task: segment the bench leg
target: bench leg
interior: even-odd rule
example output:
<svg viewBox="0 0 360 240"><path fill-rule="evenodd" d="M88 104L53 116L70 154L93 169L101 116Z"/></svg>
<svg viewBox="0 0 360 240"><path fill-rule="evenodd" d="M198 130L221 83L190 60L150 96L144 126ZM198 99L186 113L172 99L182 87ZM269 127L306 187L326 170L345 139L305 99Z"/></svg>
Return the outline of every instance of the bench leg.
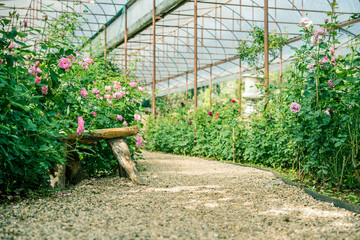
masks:
<svg viewBox="0 0 360 240"><path fill-rule="evenodd" d="M53 188L65 189L65 179L66 165L64 164L65 165L56 164L53 168L54 173L52 174L50 174L50 184L52 187Z"/></svg>
<svg viewBox="0 0 360 240"><path fill-rule="evenodd" d="M110 146L118 161L120 166L124 168L127 173L129 177L134 183L142 185L143 183L136 168L135 164L131 159L131 157L129 149L124 138L114 138L112 139L107 139L107 142L109 146Z"/></svg>

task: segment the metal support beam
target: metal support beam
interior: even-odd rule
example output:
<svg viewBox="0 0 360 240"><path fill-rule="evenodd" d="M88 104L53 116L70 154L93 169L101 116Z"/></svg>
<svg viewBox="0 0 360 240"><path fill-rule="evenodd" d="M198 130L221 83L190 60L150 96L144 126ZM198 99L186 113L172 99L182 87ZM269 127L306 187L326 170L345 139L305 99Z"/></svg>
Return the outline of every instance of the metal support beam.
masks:
<svg viewBox="0 0 360 240"><path fill-rule="evenodd" d="M264 62L265 86L266 90L269 86L269 61L268 36L269 36L268 31L268 0L264 0Z"/></svg>
<svg viewBox="0 0 360 240"><path fill-rule="evenodd" d="M126 59L124 59L125 65L125 71L127 68L127 61L128 57L127 52L127 44L128 40L127 27L127 6L125 6L124 9L125 12L124 17L124 26L125 24L124 29L125 27L124 33L125 37L124 35L124 48L125 54L124 58Z"/></svg>
<svg viewBox="0 0 360 240"><path fill-rule="evenodd" d="M107 37L106 25L104 25L103 29L104 27L104 60L106 60L107 50L107 39L106 35Z"/></svg>
<svg viewBox="0 0 360 240"><path fill-rule="evenodd" d="M242 96L242 71L241 62L241 58L239 58L239 113L241 116L242 111L241 113Z"/></svg>
<svg viewBox="0 0 360 240"><path fill-rule="evenodd" d="M279 80L280 88L280 92L282 92L281 85L282 87L282 47L280 47L280 54L279 59L280 57L279 61L280 59L279 66Z"/></svg>
<svg viewBox="0 0 360 240"><path fill-rule="evenodd" d="M212 67L210 67L210 81L209 88L210 92L209 96L210 110L212 109Z"/></svg>
<svg viewBox="0 0 360 240"><path fill-rule="evenodd" d="M198 71L197 66L197 29L197 0L194 0L194 108L196 112L197 106L197 69Z"/></svg>
<svg viewBox="0 0 360 240"><path fill-rule="evenodd" d="M153 80L152 85L152 115L155 122L155 115L156 110L155 103L155 99L156 81L156 61L155 63L156 57L156 35L156 28L155 30L156 24L155 26L156 20L155 12L156 10L156 5L155 0L153 0L153 7L152 18L153 36L153 71L152 75Z"/></svg>
<svg viewBox="0 0 360 240"><path fill-rule="evenodd" d="M188 74L186 74L186 105L188 102Z"/></svg>

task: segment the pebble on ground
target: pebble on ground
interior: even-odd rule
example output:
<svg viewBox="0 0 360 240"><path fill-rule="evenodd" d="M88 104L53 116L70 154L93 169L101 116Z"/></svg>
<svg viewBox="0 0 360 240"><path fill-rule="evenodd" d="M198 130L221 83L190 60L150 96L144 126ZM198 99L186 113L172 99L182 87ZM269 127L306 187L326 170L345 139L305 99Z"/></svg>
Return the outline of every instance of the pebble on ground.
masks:
<svg viewBox="0 0 360 240"><path fill-rule="evenodd" d="M300 189L283 183L271 173L252 168L238 166L195 158L164 154L144 152L145 160L138 160L139 167L146 170L139 173L147 185L141 186L132 184L129 180L117 177L84 180L74 187L56 195L35 200L27 199L8 205L0 205L0 239L360 239L360 215L338 208L329 203L317 201Z"/></svg>

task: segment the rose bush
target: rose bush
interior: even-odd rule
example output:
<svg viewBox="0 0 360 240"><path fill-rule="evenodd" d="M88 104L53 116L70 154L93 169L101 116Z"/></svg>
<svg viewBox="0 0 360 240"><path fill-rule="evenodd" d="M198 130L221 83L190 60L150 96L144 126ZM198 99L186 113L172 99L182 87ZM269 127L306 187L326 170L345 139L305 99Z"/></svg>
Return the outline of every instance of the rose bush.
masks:
<svg viewBox="0 0 360 240"><path fill-rule="evenodd" d="M280 92L270 85L268 102L259 113L254 115L247 121L240 121L236 109L236 103L215 104L211 110L199 106L197 114L188 109L180 107L174 113L169 109L160 111L160 116L148 130L148 149L153 150L192 155L260 164L267 166L285 168L295 170L299 179L310 179L315 186L326 187L331 191L349 188L353 191L359 191L360 173L360 162L359 158L360 134L359 124L360 120L360 54L358 46L358 38L354 38L348 44L347 53L340 55L333 45L338 46L340 37L339 24L335 15L329 13L331 20L325 19L320 26L315 27L310 19L306 17L301 20L299 25L303 45L298 48L291 48L294 52L287 76L288 86Z"/></svg>
<svg viewBox="0 0 360 240"><path fill-rule="evenodd" d="M98 59L93 59L85 53L78 53L71 41L74 37L74 32L81 28L77 20L81 16L75 13L63 14L57 19L49 20L47 16L43 17L44 27L42 31L31 28L29 22L23 22L18 27L19 17L16 13L11 13L9 18L0 18L0 117L0 190L2 194L20 193L25 191L48 187L50 169L53 164L64 164L66 153L64 144L60 139L60 132L75 133L79 134L80 139L85 130L120 127L129 125L141 127L141 122L137 120L141 114L141 103L146 94L143 90L136 87L141 84L130 75L124 75L119 68L108 62ZM80 154L80 159L89 173L95 175L111 172L115 167L115 160L102 141L93 147L81 146L90 150ZM129 138L129 146L133 155L139 153L138 147L141 134L136 138ZM78 145L66 149L78 152ZM33 40L24 42L27 38ZM105 87L111 85L111 90ZM117 117L121 114L122 118Z"/></svg>

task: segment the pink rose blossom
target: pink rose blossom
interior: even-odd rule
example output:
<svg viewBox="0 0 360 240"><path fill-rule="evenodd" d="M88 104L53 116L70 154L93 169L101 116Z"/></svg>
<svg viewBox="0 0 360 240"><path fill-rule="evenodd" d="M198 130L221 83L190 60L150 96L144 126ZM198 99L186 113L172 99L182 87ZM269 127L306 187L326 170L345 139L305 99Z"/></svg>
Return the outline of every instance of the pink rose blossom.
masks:
<svg viewBox="0 0 360 240"><path fill-rule="evenodd" d="M39 61L36 61L35 66L38 67L39 67L40 63Z"/></svg>
<svg viewBox="0 0 360 240"><path fill-rule="evenodd" d="M97 84L95 83L97 82L93 81L93 85Z"/></svg>
<svg viewBox="0 0 360 240"><path fill-rule="evenodd" d="M107 91L111 91L112 89L112 87L110 86L105 86L105 90Z"/></svg>
<svg viewBox="0 0 360 240"><path fill-rule="evenodd" d="M134 117L136 121L141 121L141 119L140 115L136 114L135 113Z"/></svg>
<svg viewBox="0 0 360 240"><path fill-rule="evenodd" d="M15 47L12 41L8 47L9 50L10 48L10 50L14 48Z"/></svg>
<svg viewBox="0 0 360 240"><path fill-rule="evenodd" d="M124 119L123 118L121 115L117 115L117 118L116 119L120 121Z"/></svg>
<svg viewBox="0 0 360 240"><path fill-rule="evenodd" d="M313 20L312 22L309 18L305 17L303 18L301 18L300 25L302 26L309 27L309 26L313 25Z"/></svg>
<svg viewBox="0 0 360 240"><path fill-rule="evenodd" d="M135 138L136 138L137 141L136 146L139 147L142 145L143 138L142 140L142 138L138 133Z"/></svg>
<svg viewBox="0 0 360 240"><path fill-rule="evenodd" d="M118 90L122 89L121 88L121 86L119 82L115 81L113 81L114 84L113 89Z"/></svg>
<svg viewBox="0 0 360 240"><path fill-rule="evenodd" d="M111 94L107 92L104 96L104 98L109 99L111 98Z"/></svg>
<svg viewBox="0 0 360 240"><path fill-rule="evenodd" d="M129 83L131 87L136 87L137 83L132 81Z"/></svg>
<svg viewBox="0 0 360 240"><path fill-rule="evenodd" d="M298 113L300 111L301 107L298 103L294 102L292 103L291 103L290 107L290 111L293 113Z"/></svg>
<svg viewBox="0 0 360 240"><path fill-rule="evenodd" d="M58 65L59 67L64 69L67 70L71 67L72 64L69 58L61 57L63 58L59 59L59 65Z"/></svg>
<svg viewBox="0 0 360 240"><path fill-rule="evenodd" d="M125 92L117 92L113 94L113 97L117 99L119 99L123 97L124 93Z"/></svg>
<svg viewBox="0 0 360 240"><path fill-rule="evenodd" d="M94 62L91 58L87 57L83 57L83 61L84 61L89 64L95 63Z"/></svg>
<svg viewBox="0 0 360 240"><path fill-rule="evenodd" d="M48 15L46 15L44 16L45 20L48 19Z"/></svg>
<svg viewBox="0 0 360 240"><path fill-rule="evenodd" d="M329 81L328 79L328 85L330 88L334 88L337 86L333 85L331 78Z"/></svg>
<svg viewBox="0 0 360 240"><path fill-rule="evenodd" d="M330 114L330 110L332 109L329 108L325 110L324 113L326 113L327 116L331 115ZM336 111L332 110L333 113L336 113L334 112Z"/></svg>
<svg viewBox="0 0 360 240"><path fill-rule="evenodd" d="M95 94L100 93L100 90L99 90L95 88L94 88L90 91Z"/></svg>
<svg viewBox="0 0 360 240"><path fill-rule="evenodd" d="M128 126L128 123L124 120L123 124L124 126Z"/></svg>
<svg viewBox="0 0 360 240"><path fill-rule="evenodd" d="M335 65L336 65L336 63L335 56L332 56L331 59L332 64Z"/></svg>
<svg viewBox="0 0 360 240"><path fill-rule="evenodd" d="M29 73L35 75L33 76L37 76L39 72L40 73L43 71L39 68L35 66L37 65L33 65L33 67L32 65L28 71Z"/></svg>
<svg viewBox="0 0 360 240"><path fill-rule="evenodd" d="M88 93L85 88L82 88L80 92L81 95L86 99L86 98L88 94Z"/></svg>
<svg viewBox="0 0 360 240"><path fill-rule="evenodd" d="M35 84L39 84L41 82L41 78L37 77L36 76L35 83Z"/></svg>
<svg viewBox="0 0 360 240"><path fill-rule="evenodd" d="M65 35L63 32L61 36L64 37Z"/></svg>
<svg viewBox="0 0 360 240"><path fill-rule="evenodd" d="M308 64L306 68L309 69L310 73L311 72L315 69L314 64Z"/></svg>
<svg viewBox="0 0 360 240"><path fill-rule="evenodd" d="M48 91L48 87L45 85L43 86L42 87L42 95L47 95Z"/></svg>
<svg viewBox="0 0 360 240"><path fill-rule="evenodd" d="M66 83L62 84L62 87L67 87L68 85L69 84Z"/></svg>
<svg viewBox="0 0 360 240"><path fill-rule="evenodd" d="M4 60L5 59L1 59L0 62L0 66L1 66Z"/></svg>
<svg viewBox="0 0 360 240"><path fill-rule="evenodd" d="M321 64L328 63L329 61L328 57L326 56L321 60Z"/></svg>
<svg viewBox="0 0 360 240"><path fill-rule="evenodd" d="M351 69L350 68L350 65L346 65L345 68L347 70Z"/></svg>
<svg viewBox="0 0 360 240"><path fill-rule="evenodd" d="M311 41L312 45L316 45L320 43L325 37L326 31L326 30L324 27L316 30L315 30L314 34L311 38Z"/></svg>
<svg viewBox="0 0 360 240"><path fill-rule="evenodd" d="M102 99L101 95L100 94L96 94L96 97L100 99Z"/></svg>
<svg viewBox="0 0 360 240"><path fill-rule="evenodd" d="M113 102L110 100L108 100L108 103L111 105L113 105Z"/></svg>
<svg viewBox="0 0 360 240"><path fill-rule="evenodd" d="M151 144L155 145L155 141Z"/></svg>
<svg viewBox="0 0 360 240"><path fill-rule="evenodd" d="M26 28L28 24L27 21L24 21L24 25Z"/></svg>
<svg viewBox="0 0 360 240"><path fill-rule="evenodd" d="M127 70L126 75L129 75L130 72L128 71Z"/></svg>
<svg viewBox="0 0 360 240"><path fill-rule="evenodd" d="M81 134L84 130L85 130L84 125L85 122L82 117L78 117L78 125L77 132L80 136Z"/></svg>
<svg viewBox="0 0 360 240"><path fill-rule="evenodd" d="M141 92L145 92L145 89L144 88L139 86L138 88Z"/></svg>
<svg viewBox="0 0 360 240"><path fill-rule="evenodd" d="M46 41L47 39L45 36L43 40Z"/></svg>
<svg viewBox="0 0 360 240"><path fill-rule="evenodd" d="M91 111L91 113L95 118L97 115L95 111Z"/></svg>
<svg viewBox="0 0 360 240"><path fill-rule="evenodd" d="M232 101L231 99L231 103L235 103L237 102L233 99Z"/></svg>

